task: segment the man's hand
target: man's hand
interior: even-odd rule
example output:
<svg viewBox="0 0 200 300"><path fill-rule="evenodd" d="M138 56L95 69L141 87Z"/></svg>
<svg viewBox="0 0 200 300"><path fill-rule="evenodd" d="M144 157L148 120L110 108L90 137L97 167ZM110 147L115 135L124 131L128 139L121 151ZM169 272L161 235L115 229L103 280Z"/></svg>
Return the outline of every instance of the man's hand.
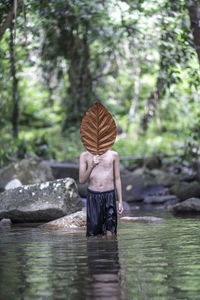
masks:
<svg viewBox="0 0 200 300"><path fill-rule="evenodd" d="M123 204L121 202L119 203L118 214L122 214L123 210L124 212Z"/></svg>
<svg viewBox="0 0 200 300"><path fill-rule="evenodd" d="M99 165L100 160L100 156L99 155L96 155L94 156L93 157L92 165L95 167L98 163Z"/></svg>

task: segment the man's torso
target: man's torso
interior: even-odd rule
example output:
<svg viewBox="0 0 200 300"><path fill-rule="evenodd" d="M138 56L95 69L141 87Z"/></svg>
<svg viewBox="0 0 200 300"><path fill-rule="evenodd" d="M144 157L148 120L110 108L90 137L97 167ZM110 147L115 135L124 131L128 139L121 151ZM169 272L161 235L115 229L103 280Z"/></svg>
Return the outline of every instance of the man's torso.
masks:
<svg viewBox="0 0 200 300"><path fill-rule="evenodd" d="M107 152L100 156L100 161L93 169L88 180L88 188L95 191L99 191L101 192L110 190L114 189L114 168L115 152L110 150L107 151ZM93 156L88 152L86 152L86 158L87 164L92 162Z"/></svg>

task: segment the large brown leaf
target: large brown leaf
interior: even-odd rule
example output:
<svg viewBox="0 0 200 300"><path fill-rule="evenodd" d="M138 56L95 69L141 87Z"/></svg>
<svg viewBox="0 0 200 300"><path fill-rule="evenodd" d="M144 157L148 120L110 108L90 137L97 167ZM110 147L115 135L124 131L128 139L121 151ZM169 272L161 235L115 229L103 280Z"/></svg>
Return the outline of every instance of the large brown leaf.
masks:
<svg viewBox="0 0 200 300"><path fill-rule="evenodd" d="M114 120L111 115L105 107L101 104L97 102L89 108L82 120L80 128L80 134L82 142L88 152L92 153L94 155L101 155L105 153L109 148L111 148L115 141L116 137L116 125Z"/></svg>

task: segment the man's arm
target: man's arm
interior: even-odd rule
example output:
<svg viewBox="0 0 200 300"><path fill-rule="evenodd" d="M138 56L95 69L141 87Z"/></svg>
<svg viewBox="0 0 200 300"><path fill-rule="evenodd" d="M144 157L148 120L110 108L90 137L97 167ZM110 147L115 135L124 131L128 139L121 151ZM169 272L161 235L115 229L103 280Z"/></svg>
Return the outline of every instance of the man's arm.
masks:
<svg viewBox="0 0 200 300"><path fill-rule="evenodd" d="M81 184L85 183L88 179L94 167L99 163L99 159L98 156L94 156L92 161L91 164L87 163L87 162L86 158L85 153L81 153L80 157L79 174L79 181Z"/></svg>
<svg viewBox="0 0 200 300"><path fill-rule="evenodd" d="M116 153L114 163L114 168L115 174L114 172L115 180L115 184L117 192L119 203L119 209L118 211L120 215L122 213L124 209L123 210L122 195L121 179L120 176L120 162L118 153Z"/></svg>

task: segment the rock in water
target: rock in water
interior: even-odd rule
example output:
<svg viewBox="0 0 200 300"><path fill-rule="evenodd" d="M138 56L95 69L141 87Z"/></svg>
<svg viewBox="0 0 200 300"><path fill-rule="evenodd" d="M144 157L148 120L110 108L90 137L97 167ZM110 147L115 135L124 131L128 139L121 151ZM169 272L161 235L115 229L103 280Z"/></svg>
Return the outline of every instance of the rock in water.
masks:
<svg viewBox="0 0 200 300"><path fill-rule="evenodd" d="M200 199L198 198L190 198L186 200L171 207L172 212L176 214L183 213L191 213L200 214Z"/></svg>
<svg viewBox="0 0 200 300"><path fill-rule="evenodd" d="M159 196L146 196L144 199L144 203L149 204L158 204L162 203L161 204L166 202L173 203L174 203L174 204L178 202L178 200L176 196L174 195L163 195Z"/></svg>
<svg viewBox="0 0 200 300"><path fill-rule="evenodd" d="M36 156L32 156L32 157L17 161L17 162L9 164L10 165L6 166L2 169L0 169L0 191L4 191L7 184L9 182L13 179L17 178L23 185L27 185L45 182L47 181L54 180L54 175L53 177L51 168L46 161L44 161L40 158ZM66 175L65 178L67 177Z"/></svg>
<svg viewBox="0 0 200 300"><path fill-rule="evenodd" d="M18 187L22 186L22 183L17 179L18 178L14 179L8 182L6 186L5 185L5 190L13 189Z"/></svg>
<svg viewBox="0 0 200 300"><path fill-rule="evenodd" d="M0 227L10 227L12 223L10 219L6 218L2 218L4 219L0 220Z"/></svg>
<svg viewBox="0 0 200 300"><path fill-rule="evenodd" d="M122 217L118 220L121 222L133 222L150 223L160 223L165 222L165 219L152 216L144 216L132 217L124 216L126 217Z"/></svg>
<svg viewBox="0 0 200 300"><path fill-rule="evenodd" d="M77 186L75 182L72 178L66 178L64 179L60 179L53 181L48 181L43 183L24 186L19 187L14 189L8 190L0 194L0 218L10 218L14 222L47 222L64 216L75 212L82 209L82 202L80 197L77 192Z"/></svg>
<svg viewBox="0 0 200 300"><path fill-rule="evenodd" d="M199 182L195 181L191 182L180 182L175 184L169 189L171 193L176 195L180 200L181 201L188 200L186 199L193 198L200 198L200 186Z"/></svg>
<svg viewBox="0 0 200 300"><path fill-rule="evenodd" d="M47 163L51 169L52 171L53 176L57 179L63 178L70 177L78 181L79 177L79 164L64 162L50 161L48 162L47 160Z"/></svg>
<svg viewBox="0 0 200 300"><path fill-rule="evenodd" d="M43 224L38 227L47 228L62 228L66 229L70 231L72 229L86 229L86 210L82 210L72 214L44 224ZM150 223L161 223L165 221L164 219L151 216L130 217L129 217L128 216L119 218L119 222L131 222Z"/></svg>
<svg viewBox="0 0 200 300"><path fill-rule="evenodd" d="M38 227L53 228L61 228L72 229L85 228L86 226L86 211L84 210L82 210L58 219L41 225Z"/></svg>

